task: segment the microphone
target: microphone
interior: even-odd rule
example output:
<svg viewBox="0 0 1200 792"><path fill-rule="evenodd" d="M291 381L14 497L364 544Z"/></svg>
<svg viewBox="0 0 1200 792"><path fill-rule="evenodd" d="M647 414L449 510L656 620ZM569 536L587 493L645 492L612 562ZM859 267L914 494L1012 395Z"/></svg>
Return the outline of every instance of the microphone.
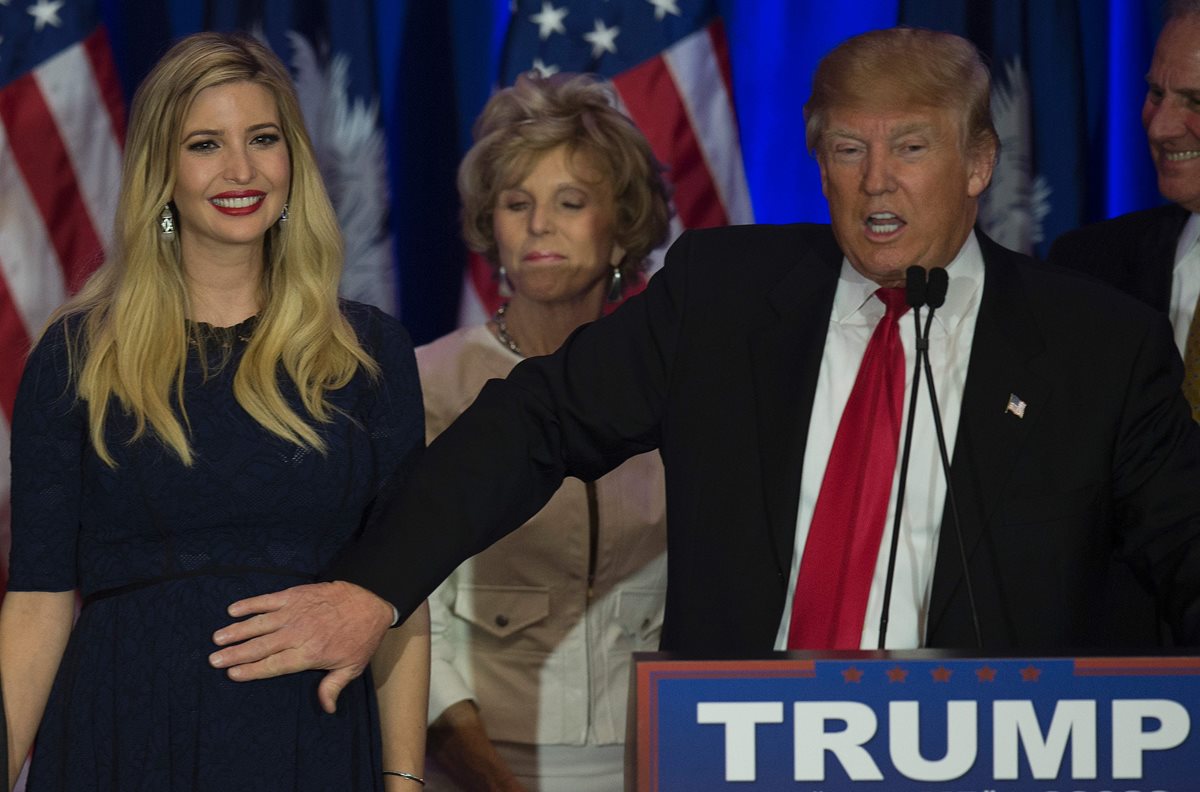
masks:
<svg viewBox="0 0 1200 792"><path fill-rule="evenodd" d="M878 636L878 648L882 651L885 647L898 547L900 524L903 507L916 408L916 402L921 372L921 352L927 348L927 341L921 334L920 309L928 300L926 270L918 265L911 265L906 270L906 301L913 312L917 354L914 361L913 379L903 448L900 461L900 472L897 487L897 496L889 551L886 577Z"/></svg>
<svg viewBox="0 0 1200 792"><path fill-rule="evenodd" d="M938 267L928 272L926 289L925 294L926 302L932 310L939 308L944 304L948 288L948 276L944 268Z"/></svg>
<svg viewBox="0 0 1200 792"><path fill-rule="evenodd" d="M950 509L970 611L977 648L984 648L978 614L957 505L950 472L950 464L932 370L928 354L928 336L935 310L944 303L948 286L948 276L944 268L938 267L929 271L925 297L930 308L925 327L926 346L918 353L918 357L923 358L940 458L947 489L947 499Z"/></svg>

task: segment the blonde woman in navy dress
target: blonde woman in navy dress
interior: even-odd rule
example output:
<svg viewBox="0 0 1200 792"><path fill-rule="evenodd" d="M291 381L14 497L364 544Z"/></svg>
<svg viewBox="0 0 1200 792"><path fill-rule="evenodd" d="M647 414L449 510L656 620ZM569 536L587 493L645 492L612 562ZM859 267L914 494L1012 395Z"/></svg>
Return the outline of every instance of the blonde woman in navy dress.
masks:
<svg viewBox="0 0 1200 792"><path fill-rule="evenodd" d="M372 307L337 300L342 243L286 69L273 54L248 37L206 33L184 39L163 57L134 97L112 256L52 321L29 358L13 418L13 542L9 591L0 614L0 676L9 728L9 785L37 733L28 791L414 790L420 787L428 678L428 616L422 609L386 638L367 675L342 693L336 713L323 712L315 692L321 673L307 672L262 682L237 683L207 663L212 633L226 622L228 602L316 577L364 527L371 502L423 445L422 405L411 343L401 325ZM72 627L77 591L83 609Z"/></svg>

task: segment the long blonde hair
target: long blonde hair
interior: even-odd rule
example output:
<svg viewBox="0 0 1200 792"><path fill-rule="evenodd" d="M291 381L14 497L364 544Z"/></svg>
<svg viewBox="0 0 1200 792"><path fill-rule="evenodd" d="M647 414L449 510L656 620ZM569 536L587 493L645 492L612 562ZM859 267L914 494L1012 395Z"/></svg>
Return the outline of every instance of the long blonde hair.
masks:
<svg viewBox="0 0 1200 792"><path fill-rule="evenodd" d="M197 331L186 322L188 303L178 237L165 239L158 227L159 214L173 197L183 121L199 92L212 86L244 81L261 85L273 95L290 155L292 174L287 223L275 223L266 234L261 291L263 302L256 327L234 376L233 390L238 403L264 428L287 441L323 452L326 444L311 422L329 422L333 409L324 395L347 384L360 366L375 377L379 367L362 347L338 308L337 287L342 265L342 242L334 211L325 192L287 68L270 50L245 35L207 32L189 36L172 47L141 84L132 104L113 244L109 259L50 321L65 318L71 374L79 398L87 402L91 441L99 457L112 467L116 464L105 442L105 423L114 398L136 423L130 443L150 432L189 466L193 461L183 387L189 341ZM284 398L278 381L280 368L295 385L306 415L299 415Z"/></svg>

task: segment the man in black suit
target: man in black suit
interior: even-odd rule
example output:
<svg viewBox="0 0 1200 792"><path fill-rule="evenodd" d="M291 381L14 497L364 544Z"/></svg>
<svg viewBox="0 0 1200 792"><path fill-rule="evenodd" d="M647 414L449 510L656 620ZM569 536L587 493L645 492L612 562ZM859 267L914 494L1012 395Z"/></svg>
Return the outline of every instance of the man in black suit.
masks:
<svg viewBox="0 0 1200 792"><path fill-rule="evenodd" d="M1176 345L1188 362L1187 377L1194 385L1184 391L1192 405L1194 417L1200 418L1200 325L1192 329L1200 292L1200 249L1195 245L1200 233L1200 155L1200 0L1177 0L1169 6L1167 22L1158 40L1147 77L1147 92L1141 113L1161 194L1172 203L1131 213L1069 232L1055 240L1048 257L1052 263L1089 273L1138 299L1170 319ZM1172 639L1151 594L1117 562L1110 592L1128 643L1171 643ZM1195 354L1187 355L1188 337L1195 333Z"/></svg>
<svg viewBox="0 0 1200 792"><path fill-rule="evenodd" d="M681 237L646 291L610 316L576 332L555 355L524 361L506 380L490 382L474 405L433 444L401 493L326 582L234 604L232 616L259 615L218 631L212 663L239 680L316 667L332 669L319 691L325 707L364 663L396 611L407 614L455 565L528 519L567 475L595 478L632 455L658 447L666 464L670 570L662 648L689 653L753 655L801 645L806 622L842 605L798 594L807 558L823 557L813 537L826 490L882 492L867 598L836 645L876 646L887 567L887 535L897 508L894 452L859 452L870 471L857 479L826 461L848 451L838 436L879 419L896 438L901 408L863 413L850 409L885 318L883 305L911 265L949 272L949 292L930 333L930 357L945 416L958 518L951 513L930 426L918 426L901 526L887 647L974 647L1033 651L1112 646L1112 624L1105 603L1110 557L1119 552L1152 590L1181 642L1200 643L1200 435L1179 392L1180 369L1166 322L1149 308L1086 278L1041 269L974 230L979 196L989 183L998 143L988 110L988 76L973 45L954 35L894 28L856 36L822 59L806 111L807 143L818 159L833 225L753 226L690 232ZM900 383L912 366L915 346L906 316L886 353L901 356ZM928 421L928 404L921 400L917 420ZM858 545L858 533L833 544Z"/></svg>
<svg viewBox="0 0 1200 792"><path fill-rule="evenodd" d="M1147 78L1148 88L1141 115L1157 175L1159 192L1172 203L1128 214L1063 234L1051 247L1049 258L1054 263L1088 272L1135 297L1171 318L1179 351L1183 353L1200 291L1200 252L1194 248L1200 232L1200 120L1200 1L1190 0L1171 4L1168 20L1158 40Z"/></svg>

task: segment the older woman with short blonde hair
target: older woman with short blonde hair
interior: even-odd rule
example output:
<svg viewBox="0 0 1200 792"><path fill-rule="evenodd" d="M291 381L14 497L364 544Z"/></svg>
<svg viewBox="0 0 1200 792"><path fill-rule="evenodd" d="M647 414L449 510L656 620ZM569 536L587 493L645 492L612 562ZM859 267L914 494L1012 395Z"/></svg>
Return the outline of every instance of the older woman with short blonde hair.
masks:
<svg viewBox="0 0 1200 792"><path fill-rule="evenodd" d="M663 469L657 454L638 455L592 484L570 479L526 526L457 569L430 599L433 640L430 708L433 775L439 789L490 789L586 792L621 788L630 652L657 648L666 583ZM669 208L660 169L645 138L615 107L610 87L592 78L577 75L525 76L492 98L475 125L476 141L458 171L465 239L493 263L509 298L488 324L459 330L416 351L425 401L427 438L437 436L473 399L488 378L503 377L526 356L553 352L578 326L598 318L668 235Z"/></svg>

